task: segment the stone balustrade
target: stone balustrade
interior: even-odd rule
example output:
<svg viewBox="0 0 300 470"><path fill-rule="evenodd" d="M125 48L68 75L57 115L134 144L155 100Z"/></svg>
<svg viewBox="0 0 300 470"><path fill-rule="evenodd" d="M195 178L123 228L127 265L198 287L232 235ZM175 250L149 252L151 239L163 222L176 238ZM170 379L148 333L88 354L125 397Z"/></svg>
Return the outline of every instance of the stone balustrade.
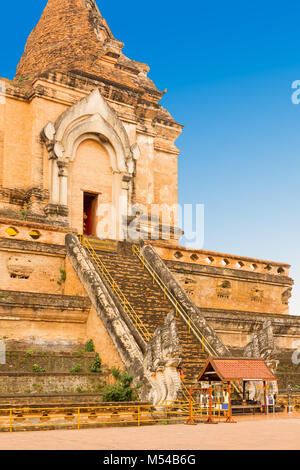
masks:
<svg viewBox="0 0 300 470"><path fill-rule="evenodd" d="M252 258L235 256L233 255L209 251L203 250L195 250L185 247L170 245L164 243L154 242L156 243L151 242L162 259L166 260L179 261L185 263L191 263L208 266L229 269L275 275L282 276L289 276L290 266L289 264L280 263Z"/></svg>

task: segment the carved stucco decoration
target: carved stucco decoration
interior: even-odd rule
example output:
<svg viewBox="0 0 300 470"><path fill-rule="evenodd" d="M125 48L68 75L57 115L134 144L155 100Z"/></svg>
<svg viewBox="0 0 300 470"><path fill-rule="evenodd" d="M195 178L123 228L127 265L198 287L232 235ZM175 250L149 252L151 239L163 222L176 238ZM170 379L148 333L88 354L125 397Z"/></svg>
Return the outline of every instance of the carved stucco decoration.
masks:
<svg viewBox="0 0 300 470"><path fill-rule="evenodd" d="M288 305L289 303L289 299L291 298L292 294L292 288L290 288L286 289L282 294L281 297L282 303Z"/></svg>
<svg viewBox="0 0 300 470"><path fill-rule="evenodd" d="M34 270L32 264L31 259L21 256L17 257L15 256L11 256L13 257L9 257L7 264L7 269L10 276L10 277L20 279L29 279L29 278L33 271Z"/></svg>
<svg viewBox="0 0 300 470"><path fill-rule="evenodd" d="M184 285L185 291L186 291L188 295L192 296L195 294L197 282L194 279L186 277L182 277L181 280L181 284Z"/></svg>
<svg viewBox="0 0 300 470"><path fill-rule="evenodd" d="M263 301L264 295L264 291L258 288L259 287L255 287L251 289L250 294L251 299L253 302L257 302L261 303Z"/></svg>
<svg viewBox="0 0 300 470"><path fill-rule="evenodd" d="M220 298L226 299L230 298L232 291L231 281L225 280L218 284L217 289L217 296Z"/></svg>
<svg viewBox="0 0 300 470"><path fill-rule="evenodd" d="M275 343L272 324L271 320L266 320L259 331L252 336L252 340L248 343L244 350L244 357L259 358L264 359L274 374L280 362L271 358L275 350ZM246 385L246 390L249 394L249 399L257 401L263 404L264 402L264 395L263 382L249 381ZM273 395L278 393L278 389L277 382L270 382L268 385L268 394Z"/></svg>
<svg viewBox="0 0 300 470"><path fill-rule="evenodd" d="M244 350L244 356L254 358L262 358L265 360L270 358L275 349L275 343L272 324L271 320L266 320L258 332L254 333L251 340L247 345Z"/></svg>
<svg viewBox="0 0 300 470"><path fill-rule="evenodd" d="M54 123L50 122L44 127L41 136L46 146L51 164L51 185L50 194L51 204L68 205L68 178L69 164L74 160L78 146L86 139L97 141L108 153L113 174L116 180L114 202L117 206L120 195L126 191L127 201L130 202L131 182L135 172L136 162L140 155L140 150L137 144L130 145L130 141L124 126L114 110L109 106L101 95L98 89L96 89L62 113Z"/></svg>
<svg viewBox="0 0 300 470"><path fill-rule="evenodd" d="M176 400L178 393L181 389L181 381L178 367L182 361L181 356L181 349L176 329L176 325L173 312L167 315L164 325L156 330L151 340L148 345L144 358L144 366L145 374L152 386L150 401L156 405L160 405L167 400Z"/></svg>

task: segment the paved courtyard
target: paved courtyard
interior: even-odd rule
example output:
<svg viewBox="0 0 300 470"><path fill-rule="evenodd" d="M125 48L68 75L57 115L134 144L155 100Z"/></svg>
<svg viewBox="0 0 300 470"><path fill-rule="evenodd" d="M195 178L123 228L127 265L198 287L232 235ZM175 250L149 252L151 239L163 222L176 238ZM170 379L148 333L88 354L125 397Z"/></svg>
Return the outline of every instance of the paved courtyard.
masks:
<svg viewBox="0 0 300 470"><path fill-rule="evenodd" d="M10 433L0 433L0 450L33 450L37 449L44 450L134 450L142 449L151 450L195 450L216 449L220 450L235 449L259 449L300 450L300 414L272 416L266 418L262 416L254 417L237 417L238 424L229 424L221 423L217 425L198 424L197 426L177 425L161 425L145 427L115 428L79 430L64 430Z"/></svg>

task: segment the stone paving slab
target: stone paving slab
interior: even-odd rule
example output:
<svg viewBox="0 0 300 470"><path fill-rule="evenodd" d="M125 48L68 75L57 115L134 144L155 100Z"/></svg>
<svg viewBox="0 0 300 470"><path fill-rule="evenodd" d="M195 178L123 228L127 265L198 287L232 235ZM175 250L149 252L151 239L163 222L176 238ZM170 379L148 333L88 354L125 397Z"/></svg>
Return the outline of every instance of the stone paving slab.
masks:
<svg viewBox="0 0 300 470"><path fill-rule="evenodd" d="M136 450L140 449L151 450L225 450L229 449L258 450L300 450L300 413L295 413L291 415L271 416L267 418L260 416L237 418L237 424L230 424L220 423L216 425L199 424L195 426L189 426L181 424L175 425L159 425L148 427L92 429L82 430L63 430L9 433L0 433L0 450L93 450Z"/></svg>

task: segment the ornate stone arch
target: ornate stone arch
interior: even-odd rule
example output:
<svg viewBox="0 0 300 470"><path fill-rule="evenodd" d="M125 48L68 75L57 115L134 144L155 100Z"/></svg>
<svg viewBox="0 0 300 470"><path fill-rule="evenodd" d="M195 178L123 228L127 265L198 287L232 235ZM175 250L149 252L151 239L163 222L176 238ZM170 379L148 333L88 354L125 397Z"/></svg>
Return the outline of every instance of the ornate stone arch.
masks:
<svg viewBox="0 0 300 470"><path fill-rule="evenodd" d="M47 147L51 166L50 201L50 207L54 208L53 213L59 212L66 217L68 213L68 202L67 198L68 190L68 166L74 160L78 146L85 140L90 139L98 141L108 152L114 180L113 187L113 203L116 209L116 225L127 212L131 197L131 183L135 166L133 161L139 157L139 151L136 144L131 147L127 133L122 123L113 109L105 101L97 88L95 90L62 113L54 123L49 122L43 130L42 135ZM117 233L121 232L116 226Z"/></svg>

